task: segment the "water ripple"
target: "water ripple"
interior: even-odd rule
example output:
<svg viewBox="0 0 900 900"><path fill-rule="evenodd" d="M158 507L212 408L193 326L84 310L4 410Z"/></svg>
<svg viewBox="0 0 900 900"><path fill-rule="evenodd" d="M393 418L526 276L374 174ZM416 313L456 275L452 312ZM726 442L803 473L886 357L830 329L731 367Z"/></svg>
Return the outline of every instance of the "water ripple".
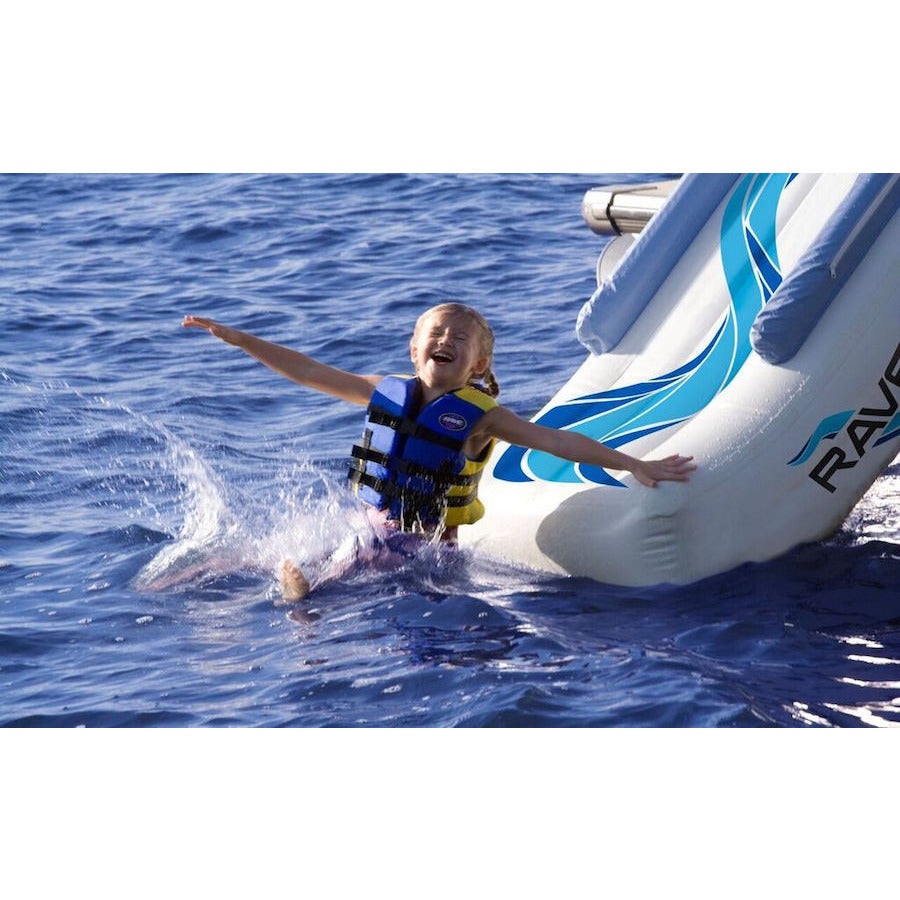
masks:
<svg viewBox="0 0 900 900"><path fill-rule="evenodd" d="M236 350L179 327L184 313L209 315L357 372L406 371L411 323L429 304L460 299L484 310L498 337L494 366L510 408L529 416L569 377L582 353L573 336L575 313L591 291L599 240L580 223L580 197L597 182L650 180L624 175L111 175L0 176L0 295L4 303L5 342L0 375L0 724L13 727L260 726L703 726L895 726L900 720L900 519L900 467L895 464L873 487L835 537L761 566L750 565L688 588L624 589L539 574L464 554L425 549L401 567L351 566L344 578L320 585L299 615L277 604L276 570L284 557L296 559L319 581L372 539L345 485L346 450L358 436L360 411L280 379Z"/></svg>

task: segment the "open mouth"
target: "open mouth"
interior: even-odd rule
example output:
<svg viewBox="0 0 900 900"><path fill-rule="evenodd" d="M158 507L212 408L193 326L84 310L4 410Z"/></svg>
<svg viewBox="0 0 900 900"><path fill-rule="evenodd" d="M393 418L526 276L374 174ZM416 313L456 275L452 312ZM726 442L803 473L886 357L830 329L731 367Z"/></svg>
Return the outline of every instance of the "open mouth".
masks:
<svg viewBox="0 0 900 900"><path fill-rule="evenodd" d="M442 364L449 363L453 361L453 357L441 351L436 351L431 355L431 359L437 363Z"/></svg>

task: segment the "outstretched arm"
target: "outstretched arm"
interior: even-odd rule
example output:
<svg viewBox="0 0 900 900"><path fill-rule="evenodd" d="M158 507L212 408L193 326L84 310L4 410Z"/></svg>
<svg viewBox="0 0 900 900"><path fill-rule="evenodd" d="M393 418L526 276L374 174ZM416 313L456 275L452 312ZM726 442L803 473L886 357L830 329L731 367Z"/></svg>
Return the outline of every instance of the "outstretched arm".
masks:
<svg viewBox="0 0 900 900"><path fill-rule="evenodd" d="M362 405L367 405L380 378L373 375L359 375L326 365L296 351L274 344L206 318L185 316L182 327L195 327L204 329L214 336L241 349L277 373L307 387Z"/></svg>
<svg viewBox="0 0 900 900"><path fill-rule="evenodd" d="M579 433L541 426L525 420L503 407L496 407L485 414L479 424L485 436L495 437L512 444L543 451L571 461L595 465L611 469L631 472L640 483L653 488L660 480L688 481L688 473L696 469L691 457L683 457L677 454L661 460L644 461L608 447Z"/></svg>

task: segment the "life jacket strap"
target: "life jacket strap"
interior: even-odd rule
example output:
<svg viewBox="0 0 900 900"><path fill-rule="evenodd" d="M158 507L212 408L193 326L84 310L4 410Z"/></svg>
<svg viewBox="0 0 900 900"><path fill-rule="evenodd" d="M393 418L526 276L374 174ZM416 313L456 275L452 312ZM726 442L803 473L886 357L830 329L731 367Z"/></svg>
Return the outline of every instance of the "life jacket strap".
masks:
<svg viewBox="0 0 900 900"><path fill-rule="evenodd" d="M441 486L470 486L478 483L481 476L481 471L471 475L459 475L429 468L419 463L399 459L365 446L354 445L350 453L354 458L367 462L372 462L403 474L426 478ZM361 469L365 472L365 464Z"/></svg>
<svg viewBox="0 0 900 900"><path fill-rule="evenodd" d="M385 426L394 430L401 434L411 436L457 451L461 451L465 439L456 439L436 432L406 417L394 415L384 408L374 405L370 405L368 413L368 420L372 423Z"/></svg>
<svg viewBox="0 0 900 900"><path fill-rule="evenodd" d="M475 492L466 495L452 496L442 498L436 495L414 490L401 486L390 480L375 477L351 465L348 475L351 483L364 485L387 497L398 497L402 500L418 505L433 505L438 508L447 507L462 507L473 503L476 498Z"/></svg>

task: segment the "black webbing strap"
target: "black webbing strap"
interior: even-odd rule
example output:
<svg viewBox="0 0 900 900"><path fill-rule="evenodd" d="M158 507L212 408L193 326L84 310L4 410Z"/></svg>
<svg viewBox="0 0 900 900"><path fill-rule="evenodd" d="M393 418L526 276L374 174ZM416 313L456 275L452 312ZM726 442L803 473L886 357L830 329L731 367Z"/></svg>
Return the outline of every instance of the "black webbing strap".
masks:
<svg viewBox="0 0 900 900"><path fill-rule="evenodd" d="M412 490L398 485L392 481L375 477L352 466L350 472L350 479L355 484L361 484L370 488L386 497L399 497L402 501L417 505L433 505L437 507L460 507L470 505L476 498L475 492L465 495L442 498L436 495Z"/></svg>
<svg viewBox="0 0 900 900"><path fill-rule="evenodd" d="M442 435L405 417L395 415L383 408L375 405L369 405L368 420L372 423L386 426L404 435L411 436L457 451L462 449L465 438L457 439Z"/></svg>
<svg viewBox="0 0 900 900"><path fill-rule="evenodd" d="M357 457L362 461L358 466L351 465L348 475L350 482L355 487L359 484L360 477L366 470L366 464L365 457ZM353 455L356 456L355 451L359 450L364 453L369 452L370 443L373 434L371 429L367 428L364 431L362 446L353 445Z"/></svg>
<svg viewBox="0 0 900 900"><path fill-rule="evenodd" d="M367 462L372 462L403 474L425 478L443 486L469 486L477 483L480 479L481 472L471 475L459 475L429 468L419 463L394 458L389 455L365 446L354 445L350 453L354 458ZM361 469L365 471L364 464Z"/></svg>

